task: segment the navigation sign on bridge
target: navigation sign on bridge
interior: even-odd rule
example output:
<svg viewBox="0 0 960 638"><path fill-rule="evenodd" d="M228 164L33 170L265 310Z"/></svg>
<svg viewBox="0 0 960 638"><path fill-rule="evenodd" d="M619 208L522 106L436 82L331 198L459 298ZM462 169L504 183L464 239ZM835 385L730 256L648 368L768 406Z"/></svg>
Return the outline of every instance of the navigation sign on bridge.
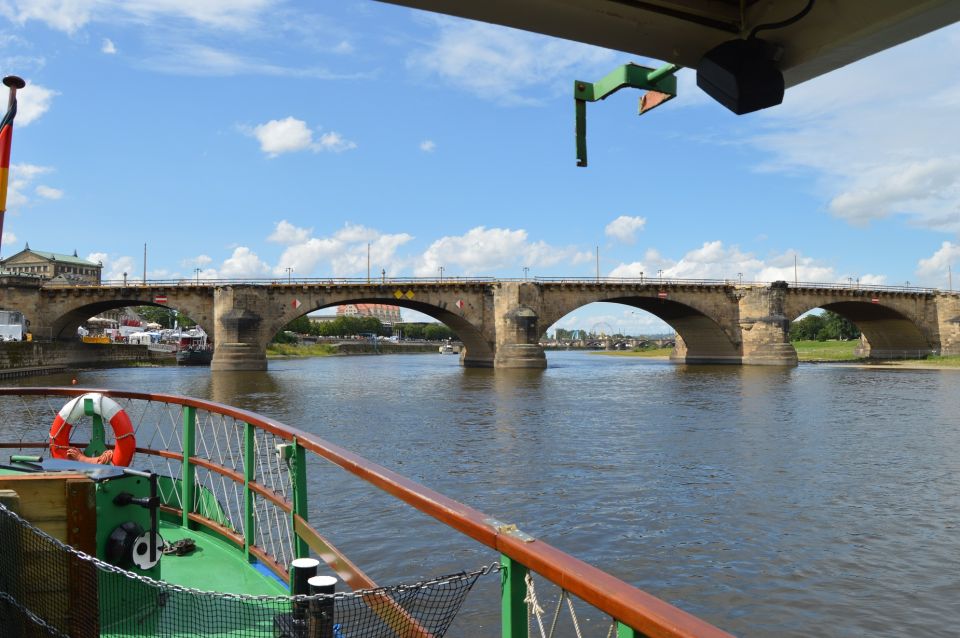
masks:
<svg viewBox="0 0 960 638"><path fill-rule="evenodd" d="M167 296L163 295L156 295L154 298L154 302L159 304L163 304L167 303Z"/></svg>

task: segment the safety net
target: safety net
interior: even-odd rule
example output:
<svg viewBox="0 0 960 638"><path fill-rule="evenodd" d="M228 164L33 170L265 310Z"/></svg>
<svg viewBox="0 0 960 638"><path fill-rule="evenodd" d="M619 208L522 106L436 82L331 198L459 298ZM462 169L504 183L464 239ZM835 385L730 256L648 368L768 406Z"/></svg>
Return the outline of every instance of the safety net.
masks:
<svg viewBox="0 0 960 638"><path fill-rule="evenodd" d="M148 578L122 569L81 552L55 539L0 503L0 636L7 638L32 638L36 637L77 638L197 637L214 638L438 638L444 635L477 578L497 568L493 566L406 585L311 596L256 596L199 591Z"/></svg>

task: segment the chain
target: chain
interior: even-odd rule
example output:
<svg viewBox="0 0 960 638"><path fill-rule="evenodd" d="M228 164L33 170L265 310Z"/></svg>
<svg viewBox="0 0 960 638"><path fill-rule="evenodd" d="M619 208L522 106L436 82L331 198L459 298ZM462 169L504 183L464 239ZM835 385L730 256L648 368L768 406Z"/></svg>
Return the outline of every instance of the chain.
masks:
<svg viewBox="0 0 960 638"><path fill-rule="evenodd" d="M230 600L284 603L293 602L306 602L318 600L341 600L357 598L362 599L370 595L385 594L389 592L402 592L469 581L471 586L476 579L492 572L499 572L501 568L497 562L471 572L462 572L407 584L329 594L286 596L253 595L205 591L153 579L147 576L133 573L89 555L66 544L33 525L0 503L0 514L9 518L62 551L92 564L102 571L113 573L159 589L199 596Z"/></svg>

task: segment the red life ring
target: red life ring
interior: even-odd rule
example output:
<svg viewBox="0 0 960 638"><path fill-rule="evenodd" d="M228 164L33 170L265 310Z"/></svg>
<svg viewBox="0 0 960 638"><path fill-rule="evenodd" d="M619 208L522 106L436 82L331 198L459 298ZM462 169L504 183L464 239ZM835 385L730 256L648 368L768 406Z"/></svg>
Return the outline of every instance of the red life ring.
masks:
<svg viewBox="0 0 960 638"><path fill-rule="evenodd" d="M117 402L99 393L87 393L73 399L63 406L55 418L49 433L51 455L55 458L77 460L102 464L112 463L117 466L128 466L132 460L136 449L136 444L132 424L129 418ZM87 457L79 450L70 446L70 435L73 424L84 415L84 399L92 399L94 412L111 425L116 440L114 449L106 451L99 457Z"/></svg>

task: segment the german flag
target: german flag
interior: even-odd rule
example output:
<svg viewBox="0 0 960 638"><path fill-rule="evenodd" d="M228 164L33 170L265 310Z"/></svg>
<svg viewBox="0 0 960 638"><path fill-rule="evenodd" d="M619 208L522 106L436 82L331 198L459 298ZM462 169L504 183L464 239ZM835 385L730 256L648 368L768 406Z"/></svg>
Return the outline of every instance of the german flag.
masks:
<svg viewBox="0 0 960 638"><path fill-rule="evenodd" d="M17 108L15 97L0 125L0 211L5 211L6 207L7 191L13 127L13 122Z"/></svg>
<svg viewBox="0 0 960 638"><path fill-rule="evenodd" d="M10 160L13 128L13 123L17 110L17 102L15 92L16 88L22 88L14 85L11 88L10 100L8 109L0 125L0 212L6 211L6 203ZM7 78L5 78L3 83L7 84Z"/></svg>
<svg viewBox="0 0 960 638"><path fill-rule="evenodd" d="M25 84L24 80L16 76L8 76L3 79L3 84L10 88L9 96L8 109L0 125L0 242L2 242L2 233L7 194L13 127L13 123L17 110L16 90L24 88Z"/></svg>

